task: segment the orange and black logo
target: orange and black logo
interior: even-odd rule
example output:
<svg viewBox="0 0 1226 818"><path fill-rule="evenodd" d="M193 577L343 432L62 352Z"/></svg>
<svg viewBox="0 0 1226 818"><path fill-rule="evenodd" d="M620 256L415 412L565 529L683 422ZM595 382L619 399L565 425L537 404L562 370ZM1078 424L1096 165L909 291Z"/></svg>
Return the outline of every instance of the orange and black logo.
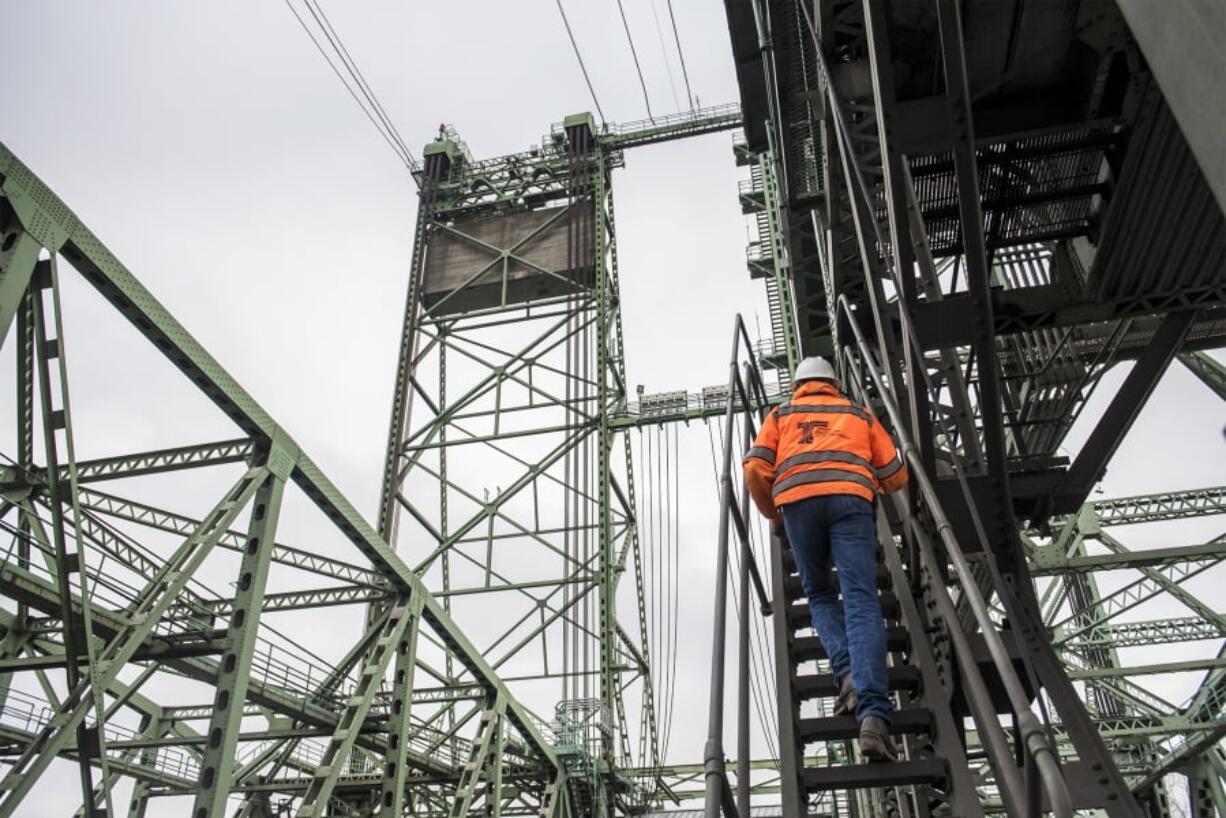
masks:
<svg viewBox="0 0 1226 818"><path fill-rule="evenodd" d="M816 420L812 421L804 421L797 424L801 432L801 443L807 444L813 442L813 434L815 429L825 431L829 425L828 421L824 420Z"/></svg>

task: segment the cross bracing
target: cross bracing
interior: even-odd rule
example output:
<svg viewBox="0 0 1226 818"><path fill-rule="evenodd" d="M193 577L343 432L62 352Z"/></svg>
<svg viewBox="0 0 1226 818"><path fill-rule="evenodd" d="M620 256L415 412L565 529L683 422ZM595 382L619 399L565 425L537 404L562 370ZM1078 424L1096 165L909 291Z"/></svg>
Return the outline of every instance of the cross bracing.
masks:
<svg viewBox="0 0 1226 818"><path fill-rule="evenodd" d="M537 718L506 692L499 677L407 565L388 547L293 441L39 179L6 150L0 155L4 198L3 339L16 352L18 451L6 454L4 596L17 606L5 614L5 737L13 753L4 779L0 813L11 815L57 756L78 764L83 797L93 810L109 810L116 773L137 777L136 801L178 794L194 802L193 815L221 811L231 791L295 774L306 776L299 809L368 798L381 787L400 800L408 786L407 769L423 771L444 781L421 797L437 801L465 763L467 737L433 726L429 708L459 697L437 694L437 682L467 684L473 708L498 700L501 748L511 769L558 769ZM237 426L244 439L94 460L76 459L77 446L97 451L72 425L69 354L74 334L60 307L64 278L75 271L112 303L117 320L130 322ZM270 621L279 603L297 610L344 604L380 611L346 655L324 660L287 638ZM323 513L333 543L348 543L353 561L275 542L281 498L290 484ZM178 470L227 470L216 496L182 512L140 500L140 482ZM209 721L198 733L171 720L139 690L167 677L197 680L211 702L197 718ZM414 697L411 676L387 688L380 680L394 653L418 670L426 694ZM233 595L226 599L201 580L228 553ZM425 652L398 648L415 641L451 658L451 675L444 677ZM526 787L508 801L509 809L532 809L544 790ZM271 573L289 571L299 591L268 592ZM116 493L101 493L82 484L116 478ZM67 669L71 683L65 688L56 669ZM390 764L386 742L397 736ZM303 576L323 584L312 591Z"/></svg>

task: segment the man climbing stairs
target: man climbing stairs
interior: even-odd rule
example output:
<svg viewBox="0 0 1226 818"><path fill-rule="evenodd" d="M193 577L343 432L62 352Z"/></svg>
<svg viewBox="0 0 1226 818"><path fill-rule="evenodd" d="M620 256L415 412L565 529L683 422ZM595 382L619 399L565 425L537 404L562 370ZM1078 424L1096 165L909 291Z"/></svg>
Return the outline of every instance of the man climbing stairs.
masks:
<svg viewBox="0 0 1226 818"><path fill-rule="evenodd" d="M779 678L781 708L779 718L790 722L788 731L796 738L794 750L798 758L812 756L817 745L826 744L826 758L845 757L847 763L805 767L799 771L803 789L809 795L834 790L851 790L923 784L942 789L947 779L946 760L924 752L923 737L932 733L933 716L924 699L919 669L907 661L911 651L911 638L905 625L899 623L900 605L885 564L878 564L877 579L882 610L887 620L887 649L893 661L888 672L889 690L899 700L889 728L899 748L899 761L870 763L848 752L829 752L831 744L846 744L859 735L859 726L854 714L830 715L839 691L820 641L812 632L808 603L798 575L794 555L783 538L776 538L776 582L788 604L786 622L776 629L778 654L786 658L787 674ZM909 737L915 740L899 742L898 737ZM792 705L785 710L782 705L789 700Z"/></svg>

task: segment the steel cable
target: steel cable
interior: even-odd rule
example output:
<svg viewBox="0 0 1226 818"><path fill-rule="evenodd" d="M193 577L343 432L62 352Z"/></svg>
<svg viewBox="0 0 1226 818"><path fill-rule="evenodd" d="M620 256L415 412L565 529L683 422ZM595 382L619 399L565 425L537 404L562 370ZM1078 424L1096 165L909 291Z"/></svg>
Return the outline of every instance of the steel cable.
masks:
<svg viewBox="0 0 1226 818"><path fill-rule="evenodd" d="M651 109L649 98L643 74L632 35L629 27L622 0L616 0L619 12L632 56L636 71L641 87L648 116L649 119L654 120L654 116Z"/></svg>
<svg viewBox="0 0 1226 818"><path fill-rule="evenodd" d="M661 51L669 81L670 90L674 101L674 106L680 108L675 79L668 54L658 13L657 0L651 0L651 4L654 22Z"/></svg>
<svg viewBox="0 0 1226 818"><path fill-rule="evenodd" d="M602 123L606 120L598 100L584 61L565 11L560 0L555 0L557 6L586 84Z"/></svg>
<svg viewBox="0 0 1226 818"><path fill-rule="evenodd" d="M677 24L672 3L672 0L667 0L667 6L678 54L687 96L691 111L697 106L697 102L691 90L689 78L683 51L679 37Z"/></svg>
<svg viewBox="0 0 1226 818"><path fill-rule="evenodd" d="M382 111L382 106L375 103L370 107L362 100L341 71L304 18L299 13L290 0L284 0L285 4L349 94L396 155L418 182L416 174L420 171L420 165L412 154L404 145L403 140L394 126ZM348 72L353 83L361 90L362 86L355 72L350 70L340 50L333 45L335 52ZM308 3L307 7L319 23L319 19ZM332 42L325 28L325 38ZM367 96L366 91L362 91L362 95Z"/></svg>
<svg viewBox="0 0 1226 818"><path fill-rule="evenodd" d="M304 0L305 4L344 63L361 91L385 125L404 155L409 158L411 164L416 164L410 150L355 61L332 25L318 0Z"/></svg>

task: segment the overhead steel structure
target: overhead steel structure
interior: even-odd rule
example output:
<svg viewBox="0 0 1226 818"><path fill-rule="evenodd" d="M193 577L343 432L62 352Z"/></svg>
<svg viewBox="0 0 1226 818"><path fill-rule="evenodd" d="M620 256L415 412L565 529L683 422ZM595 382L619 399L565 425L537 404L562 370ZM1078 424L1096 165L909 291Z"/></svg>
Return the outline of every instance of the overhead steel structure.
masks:
<svg viewBox="0 0 1226 818"><path fill-rule="evenodd" d="M1189 815L1222 815L1226 708L1221 601L1197 596L1183 584L1191 577L1221 576L1226 544L1180 539L1178 520L1222 512L1220 487L1094 503L1089 496L1165 371L1176 356L1222 398L1222 366L1199 351L1226 346L1226 182L1220 138L1224 99L1204 84L1226 72L1214 35L1226 31L1226 10L1212 4L1157 4L1128 0L1034 1L726 0L745 121L740 157L758 167L741 197L762 203L762 237L750 250L750 272L782 278L783 328L794 319L800 352L833 355L849 384L906 441L919 484L903 502L890 504L882 602L898 625L892 678L903 706L894 724L908 750L899 764L861 766L842 748L855 727L820 714L834 687L811 643L804 614L776 620L783 814L935 814L1028 813L1041 793L1046 809L1092 810L1111 816L1169 815L1168 776L1186 776ZM1130 369L1078 453L1067 457L1061 445L1106 371L1126 361ZM1172 547L1132 551L1120 541L1117 526L1162 520ZM786 544L775 542L775 605L797 593ZM1156 676L1183 673L1198 681L1186 702L1154 695ZM815 768L803 757L817 747L834 765Z"/></svg>

